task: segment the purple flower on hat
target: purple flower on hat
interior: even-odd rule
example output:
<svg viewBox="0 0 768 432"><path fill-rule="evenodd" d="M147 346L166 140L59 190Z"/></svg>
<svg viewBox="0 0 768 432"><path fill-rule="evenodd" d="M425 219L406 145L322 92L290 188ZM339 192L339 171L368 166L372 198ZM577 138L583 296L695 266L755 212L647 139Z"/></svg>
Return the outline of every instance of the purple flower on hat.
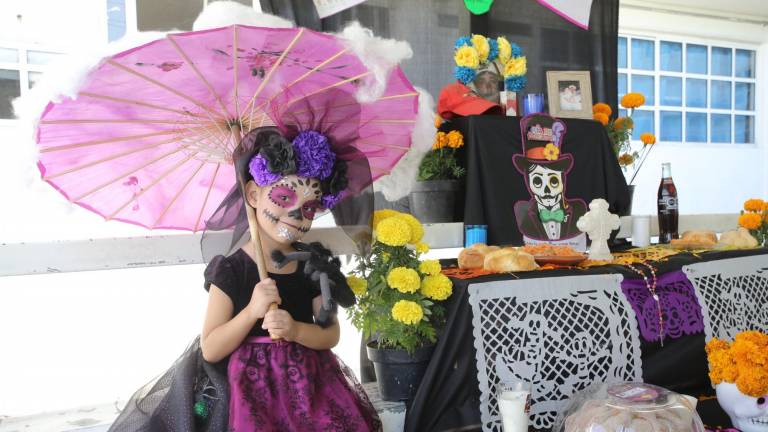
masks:
<svg viewBox="0 0 768 432"><path fill-rule="evenodd" d="M278 181L283 176L279 173L273 173L268 168L268 161L260 155L256 155L249 161L249 172L253 177L256 184L260 186L268 186Z"/></svg>
<svg viewBox="0 0 768 432"><path fill-rule="evenodd" d="M327 194L323 196L321 200L323 207L327 209L331 209L341 201L343 197L343 191L333 194Z"/></svg>
<svg viewBox="0 0 768 432"><path fill-rule="evenodd" d="M304 131L294 138L293 143L296 160L297 170L297 175L301 177L312 178L323 180L331 175L336 157L330 147L329 139L326 136L315 131Z"/></svg>

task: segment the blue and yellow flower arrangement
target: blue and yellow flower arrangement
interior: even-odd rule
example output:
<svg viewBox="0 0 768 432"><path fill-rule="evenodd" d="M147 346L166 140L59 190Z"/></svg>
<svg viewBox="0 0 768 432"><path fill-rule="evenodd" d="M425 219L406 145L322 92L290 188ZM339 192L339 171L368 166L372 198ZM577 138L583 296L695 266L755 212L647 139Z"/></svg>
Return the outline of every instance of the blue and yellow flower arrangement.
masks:
<svg viewBox="0 0 768 432"><path fill-rule="evenodd" d="M457 80L466 86L475 79L478 69L490 62L496 62L499 67L498 69L504 78L506 91L519 92L526 86L527 59L522 54L522 50L516 43L510 43L505 37L500 36L495 39L487 38L482 35L474 34L470 36L463 36L457 39L455 46L454 59L455 63L454 74Z"/></svg>

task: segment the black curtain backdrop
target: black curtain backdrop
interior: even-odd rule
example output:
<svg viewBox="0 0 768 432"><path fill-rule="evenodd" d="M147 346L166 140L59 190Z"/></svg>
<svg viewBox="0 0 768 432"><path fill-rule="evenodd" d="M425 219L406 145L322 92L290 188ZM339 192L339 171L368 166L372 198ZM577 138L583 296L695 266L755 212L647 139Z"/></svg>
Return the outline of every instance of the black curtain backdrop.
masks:
<svg viewBox="0 0 768 432"><path fill-rule="evenodd" d="M619 0L593 0L588 31L570 23L534 0L496 0L487 14L473 15L465 8L463 0L368 0L359 5L322 20L318 16L313 4L308 0L260 0L263 11L293 20L297 25L320 31L338 31L348 22L356 20L379 36L409 41L415 56L403 64L404 71L414 85L424 88L436 98L443 86L453 82L453 44L457 37L471 33L481 34L492 37L502 35L521 46L528 61L527 85L523 93L546 93L546 71L590 70L593 102L607 102L617 113L617 47Z"/></svg>
<svg viewBox="0 0 768 432"><path fill-rule="evenodd" d="M591 74L591 83L594 102L607 102L617 113L617 47L619 0L593 0L588 30L582 29L570 23L534 0L506 0L495 1L489 13L472 18L472 32L492 36L503 35L520 46L527 58L528 70L527 77L529 81L523 93L546 93L546 71L562 71L589 70Z"/></svg>

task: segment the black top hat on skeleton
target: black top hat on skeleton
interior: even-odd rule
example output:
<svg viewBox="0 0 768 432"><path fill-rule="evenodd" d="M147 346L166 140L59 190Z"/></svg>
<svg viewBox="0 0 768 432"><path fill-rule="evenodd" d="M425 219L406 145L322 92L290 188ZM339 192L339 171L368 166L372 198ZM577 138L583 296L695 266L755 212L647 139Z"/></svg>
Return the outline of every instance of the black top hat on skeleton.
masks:
<svg viewBox="0 0 768 432"><path fill-rule="evenodd" d="M520 121L521 129L523 154L517 154L513 156L513 163L519 172L526 175L531 171L533 166L538 165L557 171L567 172L573 167L573 159L571 155L562 153L563 142L566 129L564 122L545 114L533 114L525 117Z"/></svg>

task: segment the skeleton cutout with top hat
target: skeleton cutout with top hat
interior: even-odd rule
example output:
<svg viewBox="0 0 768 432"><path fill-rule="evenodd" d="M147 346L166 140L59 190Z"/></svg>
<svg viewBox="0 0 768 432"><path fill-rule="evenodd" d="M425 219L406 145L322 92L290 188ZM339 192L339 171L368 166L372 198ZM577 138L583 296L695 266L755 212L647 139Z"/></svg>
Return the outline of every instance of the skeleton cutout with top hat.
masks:
<svg viewBox="0 0 768 432"><path fill-rule="evenodd" d="M521 121L522 142L524 154L513 155L513 163L518 171L524 176L531 200L515 202L514 209L516 221L525 243L542 243L565 244L584 251L586 247L586 237L577 227L577 220L587 212L586 203L580 199L567 199L565 195L566 187L566 177L574 162L572 155L561 152L566 130L564 122L544 114L534 114L524 117Z"/></svg>

